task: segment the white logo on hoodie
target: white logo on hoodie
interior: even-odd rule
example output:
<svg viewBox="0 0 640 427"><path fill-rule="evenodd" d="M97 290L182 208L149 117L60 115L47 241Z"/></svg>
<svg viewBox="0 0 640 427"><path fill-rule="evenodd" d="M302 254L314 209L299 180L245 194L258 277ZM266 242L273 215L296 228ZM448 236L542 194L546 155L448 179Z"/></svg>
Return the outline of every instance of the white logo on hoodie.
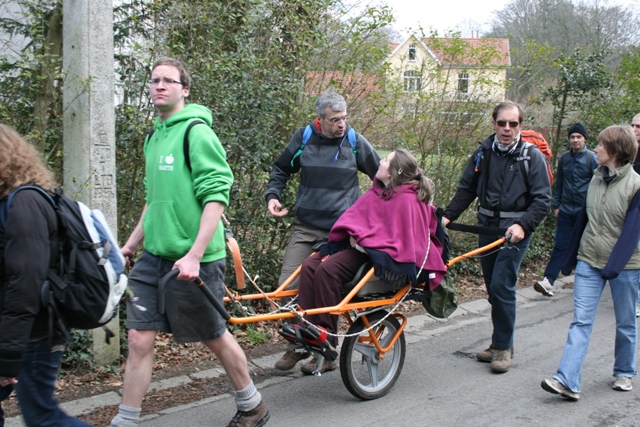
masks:
<svg viewBox="0 0 640 427"><path fill-rule="evenodd" d="M173 164L175 159L174 158L172 154L167 155L169 156L160 156L160 159L159 170L173 171L174 167L171 165Z"/></svg>

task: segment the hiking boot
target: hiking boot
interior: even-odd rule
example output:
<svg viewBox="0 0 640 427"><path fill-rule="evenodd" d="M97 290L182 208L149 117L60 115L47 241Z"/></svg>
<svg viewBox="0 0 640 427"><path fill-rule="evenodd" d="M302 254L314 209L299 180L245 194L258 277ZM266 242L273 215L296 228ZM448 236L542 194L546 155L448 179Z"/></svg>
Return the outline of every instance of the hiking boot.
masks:
<svg viewBox="0 0 640 427"><path fill-rule="evenodd" d="M262 400L254 409L247 412L238 410L230 422L227 427L260 427L266 424L270 417L268 409Z"/></svg>
<svg viewBox="0 0 640 427"><path fill-rule="evenodd" d="M549 281L545 276L543 280L539 281L535 284L534 285L534 290L535 290L545 296L550 297L554 295L553 288L553 287Z"/></svg>
<svg viewBox="0 0 640 427"><path fill-rule="evenodd" d="M617 376L612 386L613 389L619 391L631 391L633 387L632 384L632 379L628 377L621 376Z"/></svg>
<svg viewBox="0 0 640 427"><path fill-rule="evenodd" d="M291 350L287 350L279 360L275 363L275 368L282 371L287 371L293 369L296 364L301 360L306 359L311 356L311 352L296 352Z"/></svg>
<svg viewBox="0 0 640 427"><path fill-rule="evenodd" d="M498 373L503 373L507 372L510 366L511 358L511 349L506 349L502 350L498 349L493 349L493 356L490 367L493 372Z"/></svg>
<svg viewBox="0 0 640 427"><path fill-rule="evenodd" d="M311 361L306 363L301 366L301 372L306 375L312 375L316 369L318 363L318 359L314 356ZM333 371L338 367L336 362L325 359L320 370L321 374L328 371Z"/></svg>
<svg viewBox="0 0 640 427"><path fill-rule="evenodd" d="M484 350L477 353L476 356L477 360L482 362L491 363L493 359L493 355L495 351L492 344L488 348ZM514 351L512 347L511 349L511 357L512 359L514 355Z"/></svg>
<svg viewBox="0 0 640 427"><path fill-rule="evenodd" d="M541 386L544 390L553 394L559 394L564 397L570 400L574 401L578 401L580 398L580 393L576 393L571 390L555 379L545 379L541 382Z"/></svg>

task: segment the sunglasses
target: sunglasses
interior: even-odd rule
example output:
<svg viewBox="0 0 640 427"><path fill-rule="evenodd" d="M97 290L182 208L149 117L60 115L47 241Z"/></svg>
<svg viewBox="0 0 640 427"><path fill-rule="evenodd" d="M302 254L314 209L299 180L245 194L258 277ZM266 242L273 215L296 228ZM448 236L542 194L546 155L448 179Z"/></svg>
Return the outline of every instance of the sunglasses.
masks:
<svg viewBox="0 0 640 427"><path fill-rule="evenodd" d="M510 128L514 128L519 126L521 123L517 121L509 121L500 120L496 121L497 126L501 127L502 128L506 127L507 125L508 124Z"/></svg>

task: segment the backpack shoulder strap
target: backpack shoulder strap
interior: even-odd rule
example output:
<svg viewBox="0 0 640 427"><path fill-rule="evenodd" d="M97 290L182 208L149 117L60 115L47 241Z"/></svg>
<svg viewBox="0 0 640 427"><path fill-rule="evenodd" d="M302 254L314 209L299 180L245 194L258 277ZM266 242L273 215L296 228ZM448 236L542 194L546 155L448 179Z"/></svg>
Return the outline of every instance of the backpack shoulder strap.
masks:
<svg viewBox="0 0 640 427"><path fill-rule="evenodd" d="M529 150L534 145L528 142L523 142L523 147L521 150L520 154L521 155L516 158L517 161L522 161L522 164L524 168L524 170L528 177L529 169L529 159L530 161Z"/></svg>
<svg viewBox="0 0 640 427"><path fill-rule="evenodd" d="M354 156L357 160L357 149L356 145L357 143L357 139L355 131L353 128L350 128L347 135L348 140L354 154Z"/></svg>
<svg viewBox="0 0 640 427"><path fill-rule="evenodd" d="M6 226L6 220L8 216L9 210L13 198L20 190L30 189L38 191L41 194L49 201L54 208L56 207L56 203L52 197L43 189L39 187L35 186L22 186L15 189L5 198L0 202L0 227L4 229Z"/></svg>
<svg viewBox="0 0 640 427"><path fill-rule="evenodd" d="M207 124L203 120L199 119L194 119L196 120L191 121L187 127L185 131L183 142L183 151L186 165L190 172L192 170L191 165L189 151L189 134L192 127L198 124Z"/></svg>
<svg viewBox="0 0 640 427"><path fill-rule="evenodd" d="M307 125L304 131L302 136L301 145L296 152L292 158L290 164L293 168L295 159L300 156L306 145L312 134L312 129L310 125Z"/></svg>

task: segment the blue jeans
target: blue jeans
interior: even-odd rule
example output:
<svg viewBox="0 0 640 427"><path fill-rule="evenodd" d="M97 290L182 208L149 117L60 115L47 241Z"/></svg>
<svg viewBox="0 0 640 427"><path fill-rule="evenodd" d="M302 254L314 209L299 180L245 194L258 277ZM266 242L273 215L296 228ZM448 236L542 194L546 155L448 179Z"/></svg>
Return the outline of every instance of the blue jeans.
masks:
<svg viewBox="0 0 640 427"><path fill-rule="evenodd" d="M557 223L555 240L555 244L548 263L545 270L544 275L552 285L559 275L562 265L563 257L574 226L577 219L577 215L570 215L560 210L557 219Z"/></svg>
<svg viewBox="0 0 640 427"><path fill-rule="evenodd" d="M513 347L513 339L516 316L516 294L515 289L520 265L530 242L531 234L516 244L507 243L499 250L481 258L481 264L485 283L491 306L491 314L493 327L492 344L495 349L509 349ZM482 235L478 239L480 247L492 242L496 238Z"/></svg>
<svg viewBox="0 0 640 427"><path fill-rule="evenodd" d="M606 281L601 278L601 270L592 267L585 262L578 261L576 269L574 289L574 317L569 329L567 341L564 350L557 372L554 378L576 393L580 393L581 370L587 350L598 306ZM613 302L616 324L614 376L632 377L636 375L636 354L637 332L635 312L638 296L638 289L640 281L640 270L623 270L617 278L609 281Z"/></svg>
<svg viewBox="0 0 640 427"><path fill-rule="evenodd" d="M29 427L90 427L90 425L78 419L71 417L61 410L53 397L55 382L66 342L62 340L54 340L51 346L46 338L38 341L29 342L23 355L23 365L17 378L18 383L14 385L25 423Z"/></svg>

